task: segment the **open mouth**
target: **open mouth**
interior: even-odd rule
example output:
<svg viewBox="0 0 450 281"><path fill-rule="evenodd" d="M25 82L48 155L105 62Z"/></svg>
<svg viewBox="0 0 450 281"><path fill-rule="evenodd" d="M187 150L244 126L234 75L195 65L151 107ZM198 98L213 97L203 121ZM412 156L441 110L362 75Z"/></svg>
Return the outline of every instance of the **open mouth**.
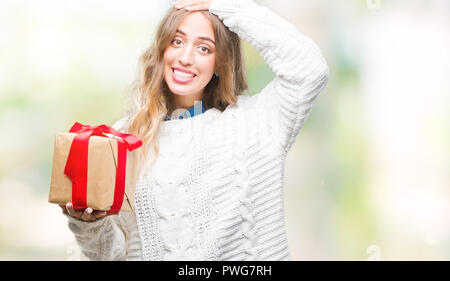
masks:
<svg viewBox="0 0 450 281"><path fill-rule="evenodd" d="M172 76L175 81L175 82L182 83L187 83L193 80L196 76L195 74L188 73L177 70L173 68L172 69Z"/></svg>
<svg viewBox="0 0 450 281"><path fill-rule="evenodd" d="M195 74L188 73L177 70L173 68L172 67L172 71L173 71L175 75L180 76L178 77L192 78L196 76Z"/></svg>

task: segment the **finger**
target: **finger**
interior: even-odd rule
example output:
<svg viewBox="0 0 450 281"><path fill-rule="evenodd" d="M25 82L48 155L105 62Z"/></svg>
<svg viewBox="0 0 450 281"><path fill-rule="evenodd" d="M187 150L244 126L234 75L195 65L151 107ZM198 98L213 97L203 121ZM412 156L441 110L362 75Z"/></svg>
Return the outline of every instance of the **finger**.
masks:
<svg viewBox="0 0 450 281"><path fill-rule="evenodd" d="M174 6L177 8L184 8L191 5L195 5L200 4L200 1L196 0L198 1L188 0L181 0L174 2Z"/></svg>
<svg viewBox="0 0 450 281"><path fill-rule="evenodd" d="M106 216L107 214L107 212L105 211L94 211L92 215L95 219L98 219Z"/></svg>
<svg viewBox="0 0 450 281"><path fill-rule="evenodd" d="M179 2L177 2L173 4L173 7L179 10L182 9L184 9L186 6L187 5Z"/></svg>
<svg viewBox="0 0 450 281"><path fill-rule="evenodd" d="M66 207L69 215L74 217L76 218L80 218L82 213L83 212L75 210L72 204L72 202L71 204L70 202L66 204Z"/></svg>
<svg viewBox="0 0 450 281"><path fill-rule="evenodd" d="M82 220L87 221L91 221L93 218L93 216L91 215L93 211L92 208L86 208L84 212L82 213L81 218Z"/></svg>
<svg viewBox="0 0 450 281"><path fill-rule="evenodd" d="M68 214L67 209L65 205L57 205L63 210L61 211L65 214Z"/></svg>
<svg viewBox="0 0 450 281"><path fill-rule="evenodd" d="M179 1L175 1L171 4L176 7L176 8L182 5L183 5L183 1L181 0L177 0Z"/></svg>
<svg viewBox="0 0 450 281"><path fill-rule="evenodd" d="M177 0L176 2L175 0L173 4L176 5L184 5L195 2L194 0Z"/></svg>
<svg viewBox="0 0 450 281"><path fill-rule="evenodd" d="M188 11L195 11L208 10L208 9L207 5L203 4L199 4L195 5L191 5L186 7L185 9Z"/></svg>

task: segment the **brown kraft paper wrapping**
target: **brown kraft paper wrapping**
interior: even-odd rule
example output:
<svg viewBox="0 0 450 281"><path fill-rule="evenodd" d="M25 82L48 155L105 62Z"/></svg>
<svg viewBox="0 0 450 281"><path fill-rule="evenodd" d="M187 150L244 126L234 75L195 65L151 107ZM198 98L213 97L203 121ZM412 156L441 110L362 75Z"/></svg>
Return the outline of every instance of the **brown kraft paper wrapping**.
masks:
<svg viewBox="0 0 450 281"><path fill-rule="evenodd" d="M117 140L113 138L94 136L89 137L88 160L87 197L87 205L95 210L106 211L110 209L113 203L115 187L115 181L117 165ZM56 133L55 139L52 172L49 196L49 202L64 205L69 202L72 202L72 182L64 173L65 166L73 139L78 134L74 133ZM136 151L127 151L127 159L124 201L120 211L134 211L134 197L137 174L137 162Z"/></svg>

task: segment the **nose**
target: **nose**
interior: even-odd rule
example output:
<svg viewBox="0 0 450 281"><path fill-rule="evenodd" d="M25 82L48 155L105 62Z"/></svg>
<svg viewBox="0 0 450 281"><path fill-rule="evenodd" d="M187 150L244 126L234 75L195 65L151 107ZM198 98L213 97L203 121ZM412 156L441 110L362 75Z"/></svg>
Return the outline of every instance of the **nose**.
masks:
<svg viewBox="0 0 450 281"><path fill-rule="evenodd" d="M193 57L192 46L188 46L185 48L183 48L182 52L179 58L179 62L184 65L192 65L193 63Z"/></svg>

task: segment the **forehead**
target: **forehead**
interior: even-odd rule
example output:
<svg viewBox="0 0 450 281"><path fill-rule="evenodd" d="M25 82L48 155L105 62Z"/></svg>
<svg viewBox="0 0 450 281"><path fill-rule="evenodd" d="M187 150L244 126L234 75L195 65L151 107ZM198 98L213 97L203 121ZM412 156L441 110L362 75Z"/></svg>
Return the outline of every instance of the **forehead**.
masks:
<svg viewBox="0 0 450 281"><path fill-rule="evenodd" d="M214 39L214 35L213 26L210 20L200 12L194 12L186 15L180 23L178 29L186 33L186 36L194 38L204 36L210 37L210 38Z"/></svg>

